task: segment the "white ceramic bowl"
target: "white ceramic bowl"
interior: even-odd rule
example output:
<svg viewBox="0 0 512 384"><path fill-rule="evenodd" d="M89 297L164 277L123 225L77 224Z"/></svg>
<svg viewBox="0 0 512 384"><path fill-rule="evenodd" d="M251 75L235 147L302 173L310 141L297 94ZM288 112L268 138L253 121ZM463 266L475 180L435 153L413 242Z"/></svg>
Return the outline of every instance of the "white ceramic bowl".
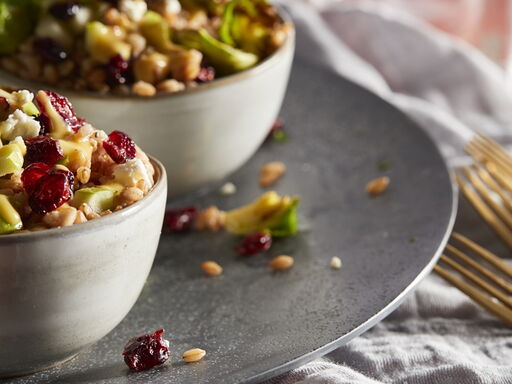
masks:
<svg viewBox="0 0 512 384"><path fill-rule="evenodd" d="M126 132L149 153L158 158L166 167L169 178L169 196L174 196L194 189L208 183L220 180L241 167L255 152L264 140L281 107L289 77L295 46L295 38L293 28L286 42L274 54L252 69L174 94L161 95L153 98L103 96L56 89L59 93L68 96L79 116L86 116L95 127L106 131L119 130ZM4 73L0 74L0 84L29 89L44 89L49 87L26 82Z"/></svg>
<svg viewBox="0 0 512 384"><path fill-rule="evenodd" d="M120 211L83 224L31 233L0 236L0 377L24 374L50 367L71 357L87 346L103 337L121 321L132 307L141 292L152 265L160 236L165 208L167 187L165 170L159 162L153 161L156 172L156 184L150 193L142 200Z"/></svg>

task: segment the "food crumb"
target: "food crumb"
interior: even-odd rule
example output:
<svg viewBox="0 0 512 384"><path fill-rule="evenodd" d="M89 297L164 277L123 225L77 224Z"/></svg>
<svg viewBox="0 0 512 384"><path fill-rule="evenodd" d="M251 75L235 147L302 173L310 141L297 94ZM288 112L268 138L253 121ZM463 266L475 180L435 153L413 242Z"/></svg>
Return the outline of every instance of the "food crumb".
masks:
<svg viewBox="0 0 512 384"><path fill-rule="evenodd" d="M223 228L224 228L226 217L226 213L220 210L215 206L213 205L208 208L197 213L196 222L196 229L201 230L199 231L208 230L213 232L217 232Z"/></svg>
<svg viewBox="0 0 512 384"><path fill-rule="evenodd" d="M183 353L182 357L185 362L190 363L197 362L203 359L203 358L206 354L206 351L202 349L198 348L194 348L189 350L188 350Z"/></svg>
<svg viewBox="0 0 512 384"><path fill-rule="evenodd" d="M377 196L385 192L387 189L389 185L390 181L389 177L379 177L381 178L374 179L367 183L366 187L366 191L368 195L373 196Z"/></svg>
<svg viewBox="0 0 512 384"><path fill-rule="evenodd" d="M220 194L226 196L232 195L236 193L237 191L236 185L230 182L226 182L219 190Z"/></svg>
<svg viewBox="0 0 512 384"><path fill-rule="evenodd" d="M379 171L384 171L388 170L391 166L391 163L389 161L385 161L385 160L377 163L377 167Z"/></svg>
<svg viewBox="0 0 512 384"><path fill-rule="evenodd" d="M213 261L205 261L200 266L202 270L206 275L211 276L217 276L223 273L223 269L217 262Z"/></svg>
<svg viewBox="0 0 512 384"><path fill-rule="evenodd" d="M277 271L281 271L286 270L292 267L294 263L294 259L290 256L286 255L281 255L274 258L269 262L268 266L272 269Z"/></svg>
<svg viewBox="0 0 512 384"><path fill-rule="evenodd" d="M342 266L342 262L340 258L336 256L335 256L331 258L330 264L331 268L336 269L340 269Z"/></svg>
<svg viewBox="0 0 512 384"><path fill-rule="evenodd" d="M259 182L261 187L267 187L271 185L277 181L281 177L282 177L286 170L286 167L284 163L276 161L270 162L263 165L260 170L260 175Z"/></svg>

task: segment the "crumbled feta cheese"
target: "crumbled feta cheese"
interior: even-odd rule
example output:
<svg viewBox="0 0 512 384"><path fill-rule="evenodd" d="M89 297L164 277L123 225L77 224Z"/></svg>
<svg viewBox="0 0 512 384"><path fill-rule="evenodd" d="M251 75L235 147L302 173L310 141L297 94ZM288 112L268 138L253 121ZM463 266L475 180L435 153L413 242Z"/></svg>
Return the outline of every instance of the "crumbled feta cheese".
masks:
<svg viewBox="0 0 512 384"><path fill-rule="evenodd" d="M147 5L145 1L141 0L121 0L119 4L119 8L121 12L125 13L132 21L138 22L142 19L147 11Z"/></svg>
<svg viewBox="0 0 512 384"><path fill-rule="evenodd" d="M231 182L227 182L219 189L220 194L225 195L231 195L235 194L237 190L236 186L232 183Z"/></svg>
<svg viewBox="0 0 512 384"><path fill-rule="evenodd" d="M21 107L25 104L33 101L34 97L33 93L29 91L25 90L19 90L21 91L16 91L11 93L12 97L13 97L13 101L17 106Z"/></svg>
<svg viewBox="0 0 512 384"><path fill-rule="evenodd" d="M336 256L335 256L331 258L330 264L331 268L336 269L340 269L342 266L342 262L340 258Z"/></svg>
<svg viewBox="0 0 512 384"><path fill-rule="evenodd" d="M126 162L126 163L117 165L114 169L113 173L115 181L127 187L131 187L136 186L139 180L143 180L148 185L152 185L152 181L144 164L141 159L135 158Z"/></svg>
<svg viewBox="0 0 512 384"><path fill-rule="evenodd" d="M0 123L0 138L4 140L14 140L17 136L21 136L23 138L31 138L35 137L39 135L40 128L40 123L33 118L34 117L29 116L22 111L17 109L4 121Z"/></svg>
<svg viewBox="0 0 512 384"><path fill-rule="evenodd" d="M165 3L165 12L171 14L177 14L182 10L180 2L177 0L166 0Z"/></svg>

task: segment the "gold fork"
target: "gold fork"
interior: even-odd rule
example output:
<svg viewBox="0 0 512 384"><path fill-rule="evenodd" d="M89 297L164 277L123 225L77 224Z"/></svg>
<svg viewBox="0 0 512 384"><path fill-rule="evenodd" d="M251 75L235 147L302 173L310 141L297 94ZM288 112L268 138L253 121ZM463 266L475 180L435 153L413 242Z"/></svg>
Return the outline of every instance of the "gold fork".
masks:
<svg viewBox="0 0 512 384"><path fill-rule="evenodd" d="M473 140L467 145L466 150L473 158L475 162L472 166L461 168L460 172L456 173L455 177L461 191L488 225L492 228L507 245L512 249L512 157L499 144L487 137L477 134Z"/></svg>
<svg viewBox="0 0 512 384"><path fill-rule="evenodd" d="M466 146L466 150L475 161L473 165L461 168L454 176L462 192L484 220L511 249L512 247L512 158L504 148L490 138L477 134L473 140ZM497 256L465 237L457 233L452 233L452 244L447 245L445 252L440 258L440 262L434 269L438 274L472 298L478 303L512 327L512 285L507 279L512 279L512 268ZM484 266L453 245L454 241L494 268L495 272ZM448 266L456 271L473 284L468 283L449 272L441 264Z"/></svg>
<svg viewBox="0 0 512 384"><path fill-rule="evenodd" d="M461 234L454 232L451 237L451 244L447 245L438 265L434 266L434 271L450 283L459 289L508 325L512 327L512 268L497 256ZM473 283L471 284L457 276L441 265L445 265L456 271L461 276ZM493 270L481 264L482 261L494 269ZM476 259L468 255L468 251L476 257ZM458 246L453 245L455 242Z"/></svg>

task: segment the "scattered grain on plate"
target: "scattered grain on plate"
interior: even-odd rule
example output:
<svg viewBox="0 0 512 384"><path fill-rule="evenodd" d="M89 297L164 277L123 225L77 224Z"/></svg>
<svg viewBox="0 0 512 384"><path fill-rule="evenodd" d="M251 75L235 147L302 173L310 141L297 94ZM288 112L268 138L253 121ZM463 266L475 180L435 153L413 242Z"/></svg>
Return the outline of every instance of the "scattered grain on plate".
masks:
<svg viewBox="0 0 512 384"><path fill-rule="evenodd" d="M286 167L284 163L275 161L276 162L271 162L264 164L260 170L260 175L259 182L261 187L267 187L271 185L277 181L286 171Z"/></svg>
<svg viewBox="0 0 512 384"><path fill-rule="evenodd" d="M218 231L224 227L226 214L224 211L220 210L215 206L213 205L208 208L204 210L198 212L196 218L196 229L201 230L208 230L214 232Z"/></svg>
<svg viewBox="0 0 512 384"><path fill-rule="evenodd" d="M183 353L182 357L185 362L190 363L197 362L203 359L206 354L206 351L202 349L198 348L195 348L188 350Z"/></svg>
<svg viewBox="0 0 512 384"><path fill-rule="evenodd" d="M366 188L366 192L371 196L377 196L385 192L387 189L389 185L390 181L389 177L382 177L375 179L367 183Z"/></svg>
<svg viewBox="0 0 512 384"><path fill-rule="evenodd" d="M268 265L271 269L279 271L286 270L292 267L294 263L294 259L290 256L286 255L281 255L274 258L270 261Z"/></svg>
<svg viewBox="0 0 512 384"><path fill-rule="evenodd" d="M223 269L217 262L213 261L205 261L200 266L202 270L206 275L211 276L217 276L223 273Z"/></svg>
<svg viewBox="0 0 512 384"><path fill-rule="evenodd" d="M330 264L331 268L336 269L340 269L342 266L342 262L340 258L336 256L335 256L331 258Z"/></svg>
<svg viewBox="0 0 512 384"><path fill-rule="evenodd" d="M235 194L237 191L236 185L230 182L226 182L219 190L220 194L226 196Z"/></svg>

